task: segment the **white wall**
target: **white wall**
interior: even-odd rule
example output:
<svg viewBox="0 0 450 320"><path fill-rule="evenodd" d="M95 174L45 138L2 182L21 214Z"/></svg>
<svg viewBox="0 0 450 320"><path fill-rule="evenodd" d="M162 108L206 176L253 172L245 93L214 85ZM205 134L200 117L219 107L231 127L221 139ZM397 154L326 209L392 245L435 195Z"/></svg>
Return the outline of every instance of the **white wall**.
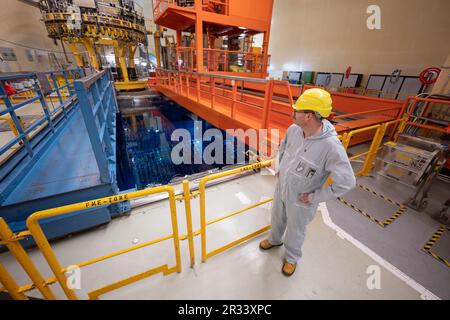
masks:
<svg viewBox="0 0 450 320"><path fill-rule="evenodd" d="M42 71L55 68L49 64L48 55L48 51L53 51L60 62L66 62L63 54L63 50L59 42L57 46L54 44L52 39L48 38L46 29L44 23L41 21L42 17L39 9L16 0L1 0L0 5L0 40L0 47L8 47L13 48L18 60L15 62L6 62L0 63L0 71L5 72L30 71ZM29 62L26 56L24 45L35 48L49 50L47 51L31 49L34 58L34 62ZM23 46L8 43L2 40L8 40Z"/></svg>
<svg viewBox="0 0 450 320"><path fill-rule="evenodd" d="M402 75L418 75L421 70L427 67L442 66L450 52L450 0L280 0L275 0L272 21L269 52L271 56L270 73L290 70L332 72L344 72L348 66L352 66L352 72L368 75L372 73L391 74L394 69L402 69ZM377 4L381 9L381 30L368 30L366 23L369 14L365 13L370 4Z"/></svg>

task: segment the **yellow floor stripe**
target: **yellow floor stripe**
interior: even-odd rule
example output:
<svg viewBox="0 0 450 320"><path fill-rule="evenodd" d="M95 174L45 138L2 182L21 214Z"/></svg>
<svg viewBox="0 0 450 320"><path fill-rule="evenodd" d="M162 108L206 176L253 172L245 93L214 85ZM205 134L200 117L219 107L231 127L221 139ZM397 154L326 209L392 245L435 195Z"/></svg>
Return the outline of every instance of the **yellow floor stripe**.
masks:
<svg viewBox="0 0 450 320"><path fill-rule="evenodd" d="M340 197L336 198L341 202L373 221L384 228L390 224L394 221L402 214L406 212L407 208L402 206L400 208L396 213L384 221L380 221L370 214L356 207L351 203L344 199Z"/></svg>
<svg viewBox="0 0 450 320"><path fill-rule="evenodd" d="M450 229L446 228L445 226L441 226L435 233L428 242L424 245L423 250L424 251L434 258L443 263L448 267L450 267L450 262L441 257L435 253L431 251L432 248L437 241L446 230L450 232Z"/></svg>
<svg viewBox="0 0 450 320"><path fill-rule="evenodd" d="M358 187L367 191L387 201L400 207L403 207L402 204L399 203L381 194L380 194L373 190L363 185L359 184L358 183Z"/></svg>

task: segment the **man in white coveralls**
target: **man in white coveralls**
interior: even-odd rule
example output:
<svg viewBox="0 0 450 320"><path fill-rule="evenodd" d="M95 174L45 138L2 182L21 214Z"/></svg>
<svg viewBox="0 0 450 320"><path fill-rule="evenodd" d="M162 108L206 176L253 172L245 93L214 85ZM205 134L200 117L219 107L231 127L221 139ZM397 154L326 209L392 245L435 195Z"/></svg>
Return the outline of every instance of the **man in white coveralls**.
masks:
<svg viewBox="0 0 450 320"><path fill-rule="evenodd" d="M278 155L278 179L273 201L270 233L268 239L263 240L260 244L260 249L267 250L275 246L281 246L284 240L285 256L281 273L290 277L295 271L297 262L302 256L301 250L305 237L306 227L313 219L319 203L342 195L354 188L356 182L354 174L345 150L333 126L326 118L330 115L332 108L332 100L330 94L323 89L313 88L304 91L293 106L293 124L287 130L284 138L280 144ZM332 185L324 187L325 182L330 176L333 181Z"/></svg>

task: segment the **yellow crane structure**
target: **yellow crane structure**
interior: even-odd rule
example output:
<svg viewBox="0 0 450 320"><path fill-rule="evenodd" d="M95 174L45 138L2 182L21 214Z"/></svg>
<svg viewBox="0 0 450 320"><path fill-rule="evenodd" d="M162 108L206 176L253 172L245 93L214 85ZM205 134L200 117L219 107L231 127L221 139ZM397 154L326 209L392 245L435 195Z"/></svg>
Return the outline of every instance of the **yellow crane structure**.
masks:
<svg viewBox="0 0 450 320"><path fill-rule="evenodd" d="M102 67L99 50L104 46L112 47L114 51L116 87L119 90L134 90L145 89L148 81L137 81L136 68L134 58L136 50L140 44L147 45L147 32L143 15L138 9L139 7L134 1L130 0L41 0L40 5L44 22L50 38L57 39L67 44L74 56L78 67L86 66L80 47L88 54L90 65L99 71Z"/></svg>

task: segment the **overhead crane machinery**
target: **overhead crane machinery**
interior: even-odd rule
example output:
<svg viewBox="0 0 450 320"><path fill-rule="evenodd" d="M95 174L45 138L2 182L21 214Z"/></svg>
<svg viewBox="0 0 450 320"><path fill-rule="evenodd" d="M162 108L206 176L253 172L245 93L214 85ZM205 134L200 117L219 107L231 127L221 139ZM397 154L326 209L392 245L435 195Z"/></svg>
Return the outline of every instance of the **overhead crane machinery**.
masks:
<svg viewBox="0 0 450 320"><path fill-rule="evenodd" d="M137 4L131 0L40 0L40 6L43 16L43 20L47 29L49 37L67 44L74 56L78 67L86 65L79 47L83 47L89 58L90 65L97 70L102 69L101 57L106 46L112 47L114 51L116 87L119 90L133 90L146 89L147 81L138 81L134 56L139 45L147 46L147 32L144 17Z"/></svg>

